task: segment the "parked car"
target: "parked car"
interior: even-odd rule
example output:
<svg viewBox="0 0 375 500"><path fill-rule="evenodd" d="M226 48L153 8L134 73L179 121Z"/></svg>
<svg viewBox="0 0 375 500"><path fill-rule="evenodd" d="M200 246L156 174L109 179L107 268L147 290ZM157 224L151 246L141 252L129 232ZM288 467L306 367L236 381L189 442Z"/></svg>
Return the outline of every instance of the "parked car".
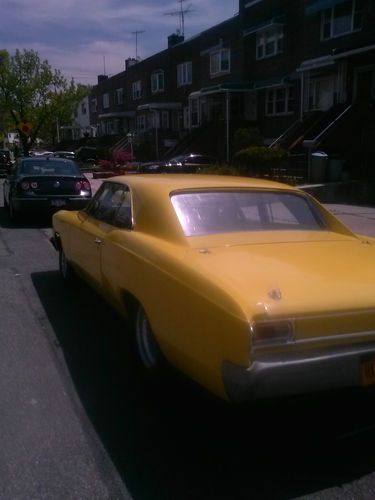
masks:
<svg viewBox="0 0 375 500"><path fill-rule="evenodd" d="M90 183L80 171L77 165L74 161L66 159L38 156L40 157L28 157L20 158L12 168L3 185L4 207L9 210L11 219L15 220L24 213L43 212L51 212L63 207L67 209L83 209L92 197Z"/></svg>
<svg viewBox="0 0 375 500"><path fill-rule="evenodd" d="M53 154L54 157L71 159L75 160L75 153L72 151L55 151Z"/></svg>
<svg viewBox="0 0 375 500"><path fill-rule="evenodd" d="M314 199L296 188L265 180L226 176L166 175L121 176L105 180L87 208L79 212L58 211L53 217L53 242L59 253L59 266L62 279L69 280L75 272L86 278L110 302L126 316L134 319L134 333L139 356L146 369L152 371L165 361L217 395L235 401L375 384L375 239L354 234Z"/></svg>
<svg viewBox="0 0 375 500"><path fill-rule="evenodd" d="M8 172L12 164L10 152L8 149L0 149L0 175L6 175Z"/></svg>
<svg viewBox="0 0 375 500"><path fill-rule="evenodd" d="M86 146L82 146L76 150L75 154L76 158L78 161L87 162L92 162L96 160L97 158L97 149L96 147Z"/></svg>
<svg viewBox="0 0 375 500"><path fill-rule="evenodd" d="M195 173L200 170L217 164L217 159L211 156L199 154L192 154L182 155L174 157L167 161L149 162L142 164L139 169L141 173L155 173L159 172L178 173Z"/></svg>
<svg viewBox="0 0 375 500"><path fill-rule="evenodd" d="M43 150L30 150L29 152L29 156L45 157L49 156L53 156L54 152L53 151Z"/></svg>

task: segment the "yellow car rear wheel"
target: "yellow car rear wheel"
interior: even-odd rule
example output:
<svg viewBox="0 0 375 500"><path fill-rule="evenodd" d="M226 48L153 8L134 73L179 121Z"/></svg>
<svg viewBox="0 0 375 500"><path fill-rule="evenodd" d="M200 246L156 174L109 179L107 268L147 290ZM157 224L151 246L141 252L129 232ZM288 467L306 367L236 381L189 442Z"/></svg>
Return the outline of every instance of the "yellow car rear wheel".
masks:
<svg viewBox="0 0 375 500"><path fill-rule="evenodd" d="M74 272L69 262L66 258L65 254L62 248L59 252L59 271L62 278L65 283L67 283L71 282L74 274Z"/></svg>
<svg viewBox="0 0 375 500"><path fill-rule="evenodd" d="M159 368L162 363L162 354L153 334L152 329L147 316L142 306L139 306L136 315L135 328L136 344L139 357L142 364L146 369L154 371Z"/></svg>

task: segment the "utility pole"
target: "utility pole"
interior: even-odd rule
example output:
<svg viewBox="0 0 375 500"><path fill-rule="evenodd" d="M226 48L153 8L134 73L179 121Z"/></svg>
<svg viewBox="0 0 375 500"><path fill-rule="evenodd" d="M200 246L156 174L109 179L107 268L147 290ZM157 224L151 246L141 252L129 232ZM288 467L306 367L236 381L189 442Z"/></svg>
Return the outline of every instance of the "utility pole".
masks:
<svg viewBox="0 0 375 500"><path fill-rule="evenodd" d="M179 30L178 30L181 35L184 36L185 28L185 15L190 13L194 11L190 3L185 9L183 6L183 2L185 2L185 0L178 0L180 7L178 10L166 13L164 15L177 16L179 17Z"/></svg>
<svg viewBox="0 0 375 500"><path fill-rule="evenodd" d="M132 34L135 35L136 45L136 52L135 57L136 55L136 60L138 60L138 35L144 33L144 30L135 30L137 31L133 31Z"/></svg>

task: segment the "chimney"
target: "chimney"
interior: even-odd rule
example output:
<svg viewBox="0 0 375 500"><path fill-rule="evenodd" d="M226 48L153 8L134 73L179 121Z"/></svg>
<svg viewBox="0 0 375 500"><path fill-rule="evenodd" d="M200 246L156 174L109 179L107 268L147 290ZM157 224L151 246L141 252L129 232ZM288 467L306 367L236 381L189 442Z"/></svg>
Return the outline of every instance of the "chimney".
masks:
<svg viewBox="0 0 375 500"><path fill-rule="evenodd" d="M126 70L130 67L134 65L138 62L137 59L133 58L129 58L125 60L125 68Z"/></svg>
<svg viewBox="0 0 375 500"><path fill-rule="evenodd" d="M98 80L98 84L99 83L107 79L108 79L108 75L98 75L97 80Z"/></svg>
<svg viewBox="0 0 375 500"><path fill-rule="evenodd" d="M184 41L184 36L178 33L174 33L169 36L168 37L168 48L172 47Z"/></svg>

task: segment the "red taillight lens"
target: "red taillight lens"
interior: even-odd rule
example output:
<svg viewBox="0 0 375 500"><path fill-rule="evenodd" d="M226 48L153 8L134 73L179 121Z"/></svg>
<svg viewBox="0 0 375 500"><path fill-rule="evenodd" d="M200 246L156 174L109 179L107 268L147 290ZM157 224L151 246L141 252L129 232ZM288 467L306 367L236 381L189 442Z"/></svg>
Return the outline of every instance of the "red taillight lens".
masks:
<svg viewBox="0 0 375 500"><path fill-rule="evenodd" d="M21 186L22 190L26 191L30 189L32 189L34 190L38 188L38 183L35 181L29 182L31 181L23 181L21 184Z"/></svg>
<svg viewBox="0 0 375 500"><path fill-rule="evenodd" d="M87 181L78 181L75 187L77 191L90 191L91 189L90 183Z"/></svg>
<svg viewBox="0 0 375 500"><path fill-rule="evenodd" d="M271 321L257 322L253 324L251 328L252 332L253 340L253 347L262 346L272 344L276 344L285 343L293 341L294 337L294 324L290 321L281 321Z"/></svg>

